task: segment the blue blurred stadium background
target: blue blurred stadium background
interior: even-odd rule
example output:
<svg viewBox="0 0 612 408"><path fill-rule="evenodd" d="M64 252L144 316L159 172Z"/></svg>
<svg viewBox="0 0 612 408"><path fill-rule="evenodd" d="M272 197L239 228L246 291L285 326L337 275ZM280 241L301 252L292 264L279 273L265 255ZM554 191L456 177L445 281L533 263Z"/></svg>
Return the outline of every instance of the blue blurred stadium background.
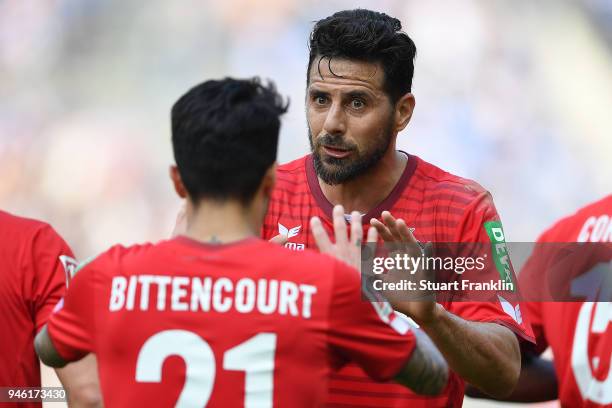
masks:
<svg viewBox="0 0 612 408"><path fill-rule="evenodd" d="M386 0L372 1L238 0L210 1L119 0L0 0L0 209L49 221L66 238L80 258L91 256L118 242L125 244L168 237L179 205L166 175L172 159L170 144L169 107L187 88L202 80L230 75L240 77L256 75L275 80L281 92L291 97L292 106L283 123L279 160L284 163L308 152L304 107L308 35L314 21L341 9L363 7L382 11L399 18L418 47L413 91L418 104L411 123L399 138L399 147L457 174L476 180L492 192L510 241L531 241L556 219L612 190L612 3L608 0L541 0L536 2L503 0L426 1Z"/></svg>

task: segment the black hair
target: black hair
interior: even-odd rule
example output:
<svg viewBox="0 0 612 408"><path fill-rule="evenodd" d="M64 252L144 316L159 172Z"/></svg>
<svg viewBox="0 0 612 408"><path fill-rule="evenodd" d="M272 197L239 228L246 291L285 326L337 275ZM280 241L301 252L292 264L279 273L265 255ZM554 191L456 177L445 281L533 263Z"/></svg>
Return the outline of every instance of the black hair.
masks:
<svg viewBox="0 0 612 408"><path fill-rule="evenodd" d="M197 204L202 198L218 200L237 200L243 204L248 204L259 187L266 171L276 160L281 115L287 111L288 104L277 92L273 82L268 82L266 86L257 78L241 80L226 78L221 80L209 80L192 88L173 105L171 113L173 150L176 163L183 183L192 201Z"/></svg>
<svg viewBox="0 0 612 408"><path fill-rule="evenodd" d="M405 33L401 31L402 26L399 20L382 13L364 9L338 11L331 16L316 22L311 34L309 44L309 58L307 76L308 83L312 63L320 64L323 58L331 58L338 57L382 64L384 72L384 89L393 104L405 94L411 91L414 68L414 59L416 55L416 46L410 37Z"/></svg>

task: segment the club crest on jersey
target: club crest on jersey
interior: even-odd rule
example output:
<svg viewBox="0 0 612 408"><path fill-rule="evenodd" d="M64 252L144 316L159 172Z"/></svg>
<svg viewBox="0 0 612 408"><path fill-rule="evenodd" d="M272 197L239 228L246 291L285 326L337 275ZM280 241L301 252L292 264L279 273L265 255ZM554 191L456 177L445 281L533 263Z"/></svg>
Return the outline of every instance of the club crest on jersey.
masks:
<svg viewBox="0 0 612 408"><path fill-rule="evenodd" d="M301 225L296 226L291 228L288 228L279 222L278 225L278 233L285 236L289 239L295 237L299 235L301 231ZM292 250L300 251L305 249L305 244L292 242L287 242L284 246L289 249Z"/></svg>
<svg viewBox="0 0 612 408"><path fill-rule="evenodd" d="M76 272L78 265L78 261L71 257L66 255L60 255L59 259L64 269L66 281L67 288L72 278Z"/></svg>

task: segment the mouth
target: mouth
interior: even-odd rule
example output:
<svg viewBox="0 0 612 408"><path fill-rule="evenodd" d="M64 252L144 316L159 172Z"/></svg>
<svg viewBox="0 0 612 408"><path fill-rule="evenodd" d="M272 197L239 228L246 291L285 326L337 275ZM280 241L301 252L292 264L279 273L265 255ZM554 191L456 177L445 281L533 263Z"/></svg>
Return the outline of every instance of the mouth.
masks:
<svg viewBox="0 0 612 408"><path fill-rule="evenodd" d="M351 151L349 150L336 147L329 146L323 145L322 147L324 152L328 155L332 157L340 159L343 158L348 157L351 153Z"/></svg>

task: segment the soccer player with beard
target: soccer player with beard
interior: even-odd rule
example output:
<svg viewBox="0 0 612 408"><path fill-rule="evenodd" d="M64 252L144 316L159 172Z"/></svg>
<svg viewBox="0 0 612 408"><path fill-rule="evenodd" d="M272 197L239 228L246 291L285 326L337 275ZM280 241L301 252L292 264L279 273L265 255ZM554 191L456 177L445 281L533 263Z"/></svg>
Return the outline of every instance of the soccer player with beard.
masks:
<svg viewBox="0 0 612 408"><path fill-rule="evenodd" d="M439 352L423 332L397 322L391 325L371 303L361 302L360 277L356 270L339 261L314 252L297 254L258 238L274 183L280 116L287 106L272 86L264 86L256 80L227 79L202 83L183 95L172 108L172 141L177 165L170 172L177 193L187 201L185 235L154 244L115 246L83 267L74 278L60 308L36 337L36 350L44 363L58 367L92 352L96 354L105 406L138 406L305 407L320 406L326 398L328 376L334 362L349 358L377 380L394 380L420 393L438 394L445 386L449 368ZM336 221L335 240L347 244L352 265L359 266L362 225L359 214L355 214L349 236L341 209ZM375 239L376 231L371 230L369 239Z"/></svg>
<svg viewBox="0 0 612 408"><path fill-rule="evenodd" d="M408 125L416 103L411 91L416 46L402 30L400 21L381 13L361 9L339 12L316 23L311 35L307 79L306 108L311 154L279 167L276 186L263 227L263 237L269 240L280 233L288 239L287 248L299 250L316 246L309 220L316 216L313 227L333 231L332 208L341 203L348 212L357 211L363 214L364 229L375 227L385 241L407 240L410 236L409 227L415 228L414 235L420 242L489 243L491 227L502 232L499 218L489 193L476 183L448 173L415 156L396 149L397 134ZM335 406L379 406L398 407L461 406L466 381L495 397L509 395L516 383L520 369L520 353L517 335L532 340L529 324L517 313L508 314L499 302L444 302L425 305L414 303L408 315L428 333L446 358L453 371L443 395L438 397L420 397L394 384L373 382L358 367L349 363L340 365L340 371L332 375L329 404ZM514 304L510 309L519 310Z"/></svg>

